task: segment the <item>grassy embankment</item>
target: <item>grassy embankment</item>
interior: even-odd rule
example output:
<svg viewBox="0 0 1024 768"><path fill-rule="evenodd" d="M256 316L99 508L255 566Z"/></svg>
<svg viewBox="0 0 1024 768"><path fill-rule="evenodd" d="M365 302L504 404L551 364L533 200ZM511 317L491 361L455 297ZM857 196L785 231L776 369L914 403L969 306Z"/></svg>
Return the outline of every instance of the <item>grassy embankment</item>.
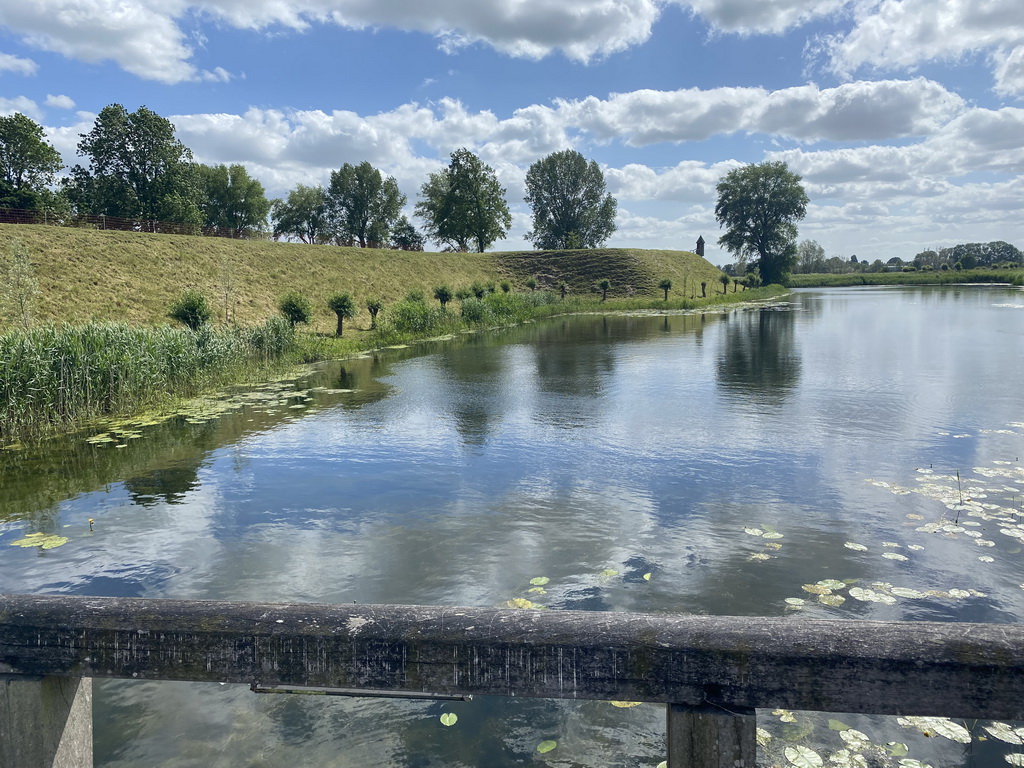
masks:
<svg viewBox="0 0 1024 768"><path fill-rule="evenodd" d="M1019 286L1024 284L1024 269L974 269L961 271L949 270L906 272L856 273L844 274L795 274L790 277L789 285L794 288L813 287L841 287L865 285L938 285L980 283L1008 283Z"/></svg>
<svg viewBox="0 0 1024 768"><path fill-rule="evenodd" d="M381 345L568 312L682 308L770 296L771 290L723 294L717 269L693 253L610 249L596 251L465 254L412 253L278 243L27 226L0 225L0 239L18 237L27 247L42 289L36 310L38 328L26 333L8 329L0 335L0 439L6 442L103 415L123 413L266 372L268 365L341 356ZM166 327L168 304L185 288L197 289L209 298L222 328L203 335ZM274 319L280 295L295 290L310 296L316 313L311 328L293 338ZM474 283L499 283L509 281L513 291L450 303L446 312L431 298L434 287L444 283L455 289ZM360 315L346 323L345 339L332 339L336 318L325 305L328 296L344 290L356 296ZM379 297L385 304L377 331L371 331L365 300ZM604 278L613 284L605 304L593 286ZM666 277L674 282L668 303L656 284ZM416 289L429 298L422 303L401 300ZM688 299L682 294L700 296L700 282L707 282L708 299ZM564 281L570 293L563 302L553 290ZM523 288L531 276L539 283L537 292Z"/></svg>

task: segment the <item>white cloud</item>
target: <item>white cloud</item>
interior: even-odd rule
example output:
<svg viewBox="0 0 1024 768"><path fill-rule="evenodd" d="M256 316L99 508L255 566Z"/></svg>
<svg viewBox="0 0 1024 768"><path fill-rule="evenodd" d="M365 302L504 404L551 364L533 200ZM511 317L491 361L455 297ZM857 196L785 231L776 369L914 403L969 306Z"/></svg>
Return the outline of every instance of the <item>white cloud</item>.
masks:
<svg viewBox="0 0 1024 768"><path fill-rule="evenodd" d="M735 132L764 133L802 141L865 141L924 135L934 131L963 110L963 100L934 81L919 78L900 81L862 81L822 90L814 84L772 91L759 88L690 89L675 91L643 90L613 95L604 100L592 97L579 101L558 101L558 109L568 120L602 142L620 138L637 147L667 141L693 141Z"/></svg>
<svg viewBox="0 0 1024 768"><path fill-rule="evenodd" d="M110 61L138 77L169 83L199 80L226 81L231 75L221 68L199 71L191 61L195 48L181 27L182 19L211 19L241 29L261 30L282 27L303 31L313 24L334 24L348 28L389 27L436 35L442 48L451 50L480 42L513 56L537 59L558 52L581 63L646 42L660 13L660 0L520 0L512 4L503 0L443 0L427 3L411 3L400 0L119 0L32 0L0 8L0 23L34 47L90 63ZM9 68L25 68L33 63L10 56Z"/></svg>
<svg viewBox="0 0 1024 768"><path fill-rule="evenodd" d="M75 102L69 97L65 95L58 95L48 94L45 101L46 105L54 108L70 110L75 108Z"/></svg>
<svg viewBox="0 0 1024 768"><path fill-rule="evenodd" d="M5 72L12 72L24 75L34 75L38 69L38 65L30 59L23 58L10 54L0 53L0 73Z"/></svg>
<svg viewBox="0 0 1024 768"><path fill-rule="evenodd" d="M833 70L845 76L865 67L881 70L910 69L923 62L937 60L956 60L979 51L992 55L999 92L1024 95L1020 45L1024 45L1024 17L1019 0L988 0L980 3L975 0L880 0L880 2L861 2L856 6L855 25L848 34L836 37L829 46Z"/></svg>
<svg viewBox="0 0 1024 768"><path fill-rule="evenodd" d="M684 4L706 19L715 27L725 31L746 34L758 32L778 34L792 27L797 26L813 18L835 14L848 4L849 0L690 0Z"/></svg>
<svg viewBox="0 0 1024 768"><path fill-rule="evenodd" d="M9 116L17 112L19 112L37 121L41 120L41 111L35 101L22 96L20 97L8 98L0 97L0 115Z"/></svg>

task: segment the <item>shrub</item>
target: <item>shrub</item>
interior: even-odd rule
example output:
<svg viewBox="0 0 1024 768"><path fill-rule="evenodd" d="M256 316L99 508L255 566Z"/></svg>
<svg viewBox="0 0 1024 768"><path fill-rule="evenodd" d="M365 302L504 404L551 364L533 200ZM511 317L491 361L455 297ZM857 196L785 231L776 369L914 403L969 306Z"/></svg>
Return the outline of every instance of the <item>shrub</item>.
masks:
<svg viewBox="0 0 1024 768"><path fill-rule="evenodd" d="M280 312L293 326L299 323L308 324L312 317L312 306L310 300L304 295L298 292L290 292L281 299L278 306Z"/></svg>
<svg viewBox="0 0 1024 768"><path fill-rule="evenodd" d="M212 311L204 295L196 290L189 289L185 291L171 304L168 316L172 319L182 323L195 332L212 318Z"/></svg>
<svg viewBox="0 0 1024 768"><path fill-rule="evenodd" d="M425 302L425 295L423 291L419 289L413 289L408 292L404 300L407 302L416 302L421 303Z"/></svg>
<svg viewBox="0 0 1024 768"><path fill-rule="evenodd" d="M668 294L672 287L672 280L665 278L660 281L658 285L659 289L664 290L664 299L666 302L668 298Z"/></svg>

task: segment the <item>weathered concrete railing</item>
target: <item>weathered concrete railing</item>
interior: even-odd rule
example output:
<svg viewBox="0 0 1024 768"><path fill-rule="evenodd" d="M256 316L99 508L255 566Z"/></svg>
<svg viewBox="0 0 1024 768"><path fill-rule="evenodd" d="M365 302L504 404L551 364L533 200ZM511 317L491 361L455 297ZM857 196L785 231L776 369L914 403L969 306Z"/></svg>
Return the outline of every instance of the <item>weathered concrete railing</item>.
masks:
<svg viewBox="0 0 1024 768"><path fill-rule="evenodd" d="M755 708L1024 720L1024 626L911 622L813 621L794 619L366 605L279 604L48 596L0 596L0 675L5 675L0 703L0 765L45 765L19 756L47 754L50 765L85 765L77 758L61 758L59 732L74 707L75 680L95 677L329 687L368 690L641 701L668 704L668 766L754 766ZM20 735L42 732L31 745L19 742Z"/></svg>

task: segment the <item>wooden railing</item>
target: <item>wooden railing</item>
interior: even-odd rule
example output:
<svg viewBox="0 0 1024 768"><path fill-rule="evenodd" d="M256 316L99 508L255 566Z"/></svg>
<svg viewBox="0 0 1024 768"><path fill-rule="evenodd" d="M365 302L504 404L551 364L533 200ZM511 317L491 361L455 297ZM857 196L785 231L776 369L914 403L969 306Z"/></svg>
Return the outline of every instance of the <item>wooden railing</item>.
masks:
<svg viewBox="0 0 1024 768"><path fill-rule="evenodd" d="M796 619L377 605L276 604L50 596L0 596L0 669L6 692L0 699L0 723L70 716L47 710L62 707L72 681L105 678L215 682L465 695L469 694L658 702L668 705L668 766L754 766L756 708L785 708L812 711L1024 720L1024 626L925 622L818 621ZM18 734L0 732L0 765L18 765L29 749L59 751L52 736L47 745L17 744Z"/></svg>

